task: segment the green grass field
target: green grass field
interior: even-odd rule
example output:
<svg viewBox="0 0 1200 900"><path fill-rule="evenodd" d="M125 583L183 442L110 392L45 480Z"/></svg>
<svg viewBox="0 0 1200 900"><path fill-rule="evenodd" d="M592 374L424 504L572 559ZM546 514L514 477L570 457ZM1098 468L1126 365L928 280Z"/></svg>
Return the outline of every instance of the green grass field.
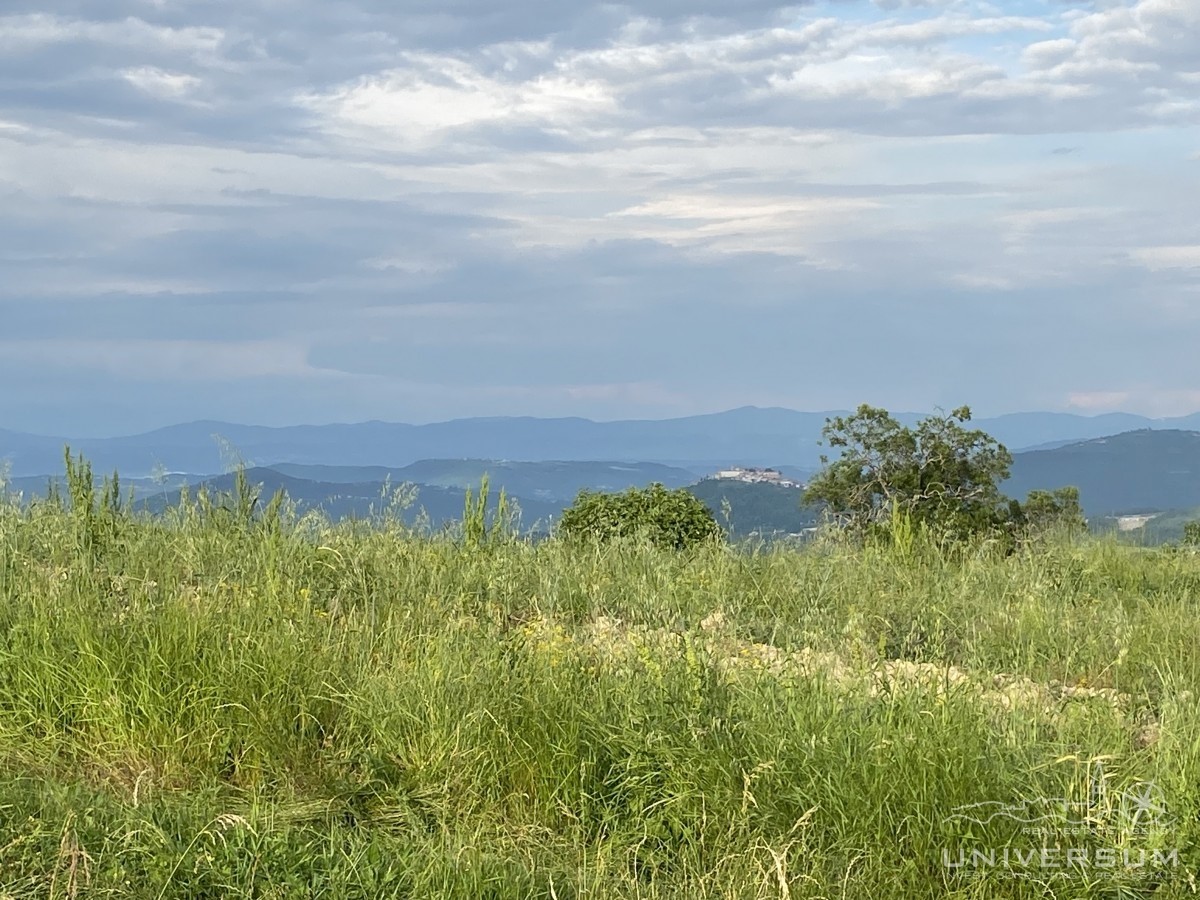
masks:
<svg viewBox="0 0 1200 900"><path fill-rule="evenodd" d="M921 546L856 550L819 542L803 550L663 552L632 544L589 550L488 536L421 536L389 524L328 526L312 518L292 523L194 507L157 522L77 501L75 512L53 505L0 508L0 897L826 898L1177 897L1197 892L1200 753L1199 557L1106 543L1056 544L1006 557L983 550L951 558Z"/></svg>

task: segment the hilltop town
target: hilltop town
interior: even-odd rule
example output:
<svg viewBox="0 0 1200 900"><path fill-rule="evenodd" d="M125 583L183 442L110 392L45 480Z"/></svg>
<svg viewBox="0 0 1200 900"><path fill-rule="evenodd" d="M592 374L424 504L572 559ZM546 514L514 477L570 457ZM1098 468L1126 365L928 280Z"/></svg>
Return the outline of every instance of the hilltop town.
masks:
<svg viewBox="0 0 1200 900"><path fill-rule="evenodd" d="M714 480L729 480L747 483L765 483L777 485L783 487L802 488L803 484L797 481L786 478L777 470L769 468L743 467L732 467L718 471L708 478Z"/></svg>

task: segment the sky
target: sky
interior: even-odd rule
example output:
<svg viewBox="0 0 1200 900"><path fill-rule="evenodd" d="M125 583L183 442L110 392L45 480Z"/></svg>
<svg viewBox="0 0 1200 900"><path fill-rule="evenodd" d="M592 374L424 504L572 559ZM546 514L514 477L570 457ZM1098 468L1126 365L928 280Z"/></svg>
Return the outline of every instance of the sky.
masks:
<svg viewBox="0 0 1200 900"><path fill-rule="evenodd" d="M422 422L485 414L655 419L753 405L824 411L870 403L899 411L971 406L980 416L1030 409L1175 415L1200 410L1200 1L842 0L793 5L766 0L572 0L341 0L5 0L0 18L0 428L77 436L127 433L200 418L272 425L371 420Z"/></svg>

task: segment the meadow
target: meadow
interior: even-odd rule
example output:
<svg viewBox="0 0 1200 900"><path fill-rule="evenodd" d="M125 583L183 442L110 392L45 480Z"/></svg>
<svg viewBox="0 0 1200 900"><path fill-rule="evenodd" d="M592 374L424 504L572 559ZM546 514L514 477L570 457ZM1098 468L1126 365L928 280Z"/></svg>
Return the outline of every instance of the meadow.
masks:
<svg viewBox="0 0 1200 900"><path fill-rule="evenodd" d="M478 522L444 534L421 534L391 519L335 525L237 499L194 501L157 519L130 512L115 492L96 492L76 473L69 498L0 510L0 897L677 898L1171 897L1195 895L1200 861L1199 558L1183 550L1135 548L1092 538L1050 541L1006 555L984 545L947 553L917 538L865 549L820 539L803 548L711 546L681 554L630 541L600 547L526 541Z"/></svg>

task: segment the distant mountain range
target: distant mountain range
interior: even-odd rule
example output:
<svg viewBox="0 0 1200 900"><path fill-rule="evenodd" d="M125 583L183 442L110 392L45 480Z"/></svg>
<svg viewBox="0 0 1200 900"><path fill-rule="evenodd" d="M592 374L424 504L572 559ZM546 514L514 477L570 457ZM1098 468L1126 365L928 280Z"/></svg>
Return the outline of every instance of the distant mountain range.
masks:
<svg viewBox="0 0 1200 900"><path fill-rule="evenodd" d="M6 460L14 476L61 473L64 444L84 454L99 472L117 470L130 476L146 476L160 467L168 472L203 474L228 470L238 459L248 465L279 465L401 468L426 459L560 460L569 461L607 460L667 465L700 475L731 464L787 468L792 475L819 467L821 430L827 418L846 411L800 412L785 409L747 407L720 413L672 419L596 422L579 418L477 418L422 425L375 422L274 428L208 421L174 426L139 435L99 439L39 436L0 430L0 460ZM1126 414L1094 416L1036 412L1012 414L974 422L1012 449L1080 441L1137 429L1200 430L1200 414L1174 419L1152 419ZM909 425L921 417L921 413L900 413L896 417Z"/></svg>
<svg viewBox="0 0 1200 900"><path fill-rule="evenodd" d="M511 495L548 502L559 501L569 504L584 489L613 492L657 482L671 488L687 486L697 481L697 473L685 469L654 463L634 463L583 461L516 462L479 459L429 459L398 468L312 465L285 463L273 465L272 469L285 475L325 483L354 483L390 481L394 484L408 483L457 489L478 488L485 474L493 491L503 489Z"/></svg>
<svg viewBox="0 0 1200 900"><path fill-rule="evenodd" d="M1200 507L1200 432L1178 430L1138 430L1076 443L1052 449L1031 451L1015 454L1010 479L1001 486L1005 493L1022 500L1028 491L1073 485L1079 488L1081 503L1089 517Z"/></svg>
<svg viewBox="0 0 1200 900"><path fill-rule="evenodd" d="M259 486L264 500L281 489L304 510L321 509L332 518L365 517L385 506L389 485L414 484L419 488L417 503L402 516L413 523L423 509L428 522L436 527L461 517L466 488L476 488L486 474L494 491L505 490L520 506L525 527L554 520L582 489L612 491L659 482L671 487L685 487L701 499L735 535L800 531L816 522L816 510L803 507L800 488L703 478L693 470L656 463L577 461L516 462L481 459L429 459L398 467L283 463L246 470L251 482ZM1200 508L1200 432L1142 429L1051 448L1015 453L1011 478L1000 487L1007 494L1022 501L1030 490L1078 486L1085 512L1093 518L1169 511L1144 533L1176 534L1191 509ZM150 509L159 509L178 500L181 486L205 484L214 491L231 490L233 475L174 476L156 481L148 478L123 478ZM22 476L10 480L9 487L29 497L45 493L48 476ZM786 476L797 478L798 470L780 466Z"/></svg>
<svg viewBox="0 0 1200 900"><path fill-rule="evenodd" d="M816 523L818 511L802 505L802 489L771 484L704 479L684 487L704 502L733 537L799 532ZM353 517L363 519L379 514L387 505L388 485L399 486L400 481L350 482L317 481L293 477L273 469L255 468L246 470L247 481L256 488L261 503L265 503L282 489L301 513L318 509L334 521ZM462 519L466 487L415 484L416 498L410 507L395 511L401 520L411 525L423 520L436 529ZM512 493L505 489L520 511L521 529L545 532L574 499L576 492L550 499ZM235 486L235 475L224 475L206 479L188 488L193 495L203 486L213 493L231 493ZM142 496L145 508L156 512L179 502L179 489ZM492 490L492 509L498 490ZM432 464L445 461L427 461L431 468L440 468ZM490 484L503 482L502 476Z"/></svg>
<svg viewBox="0 0 1200 900"><path fill-rule="evenodd" d="M318 509L334 522L349 518L363 519L383 513L389 505L391 489L400 486L400 482L325 482L293 477L268 468L252 468L245 471L247 481L257 490L261 504L266 504L278 491L284 491L301 514ZM411 525L424 518L432 528L438 528L461 519L464 511L465 489L434 485L418 485L415 501L407 508L394 510L402 520ZM566 503L526 497L514 497L521 514L521 524L526 530L538 527L545 528L551 519L557 520ZM209 478L189 487L192 495L203 486L215 494L233 492L236 477L228 474ZM145 495L144 507L156 512L179 502L180 490Z"/></svg>
<svg viewBox="0 0 1200 900"><path fill-rule="evenodd" d="M617 490L659 481L671 487L683 486L700 498L735 535L798 532L816 523L819 511L803 505L801 488L718 479L695 480L686 470L657 465L583 462L508 463L481 460L428 460L394 470L283 466L278 470L327 482L378 480L355 488L361 497L378 497L382 475L391 476L393 483L405 481L436 485L441 494L421 488L420 502L432 501L431 516L438 521L460 514L463 488L476 485L486 471L495 487L503 486L521 505L526 523L557 517L580 489ZM1004 493L1023 501L1030 490L1078 486L1085 513L1097 521L1109 516L1200 507L1200 432L1144 429L1052 448L1015 453L1011 478L1001 486ZM346 489L327 486L307 491L313 497Z"/></svg>
<svg viewBox="0 0 1200 900"><path fill-rule="evenodd" d="M1200 519L1200 434L1194 431L1142 429L1051 448L1015 453L1010 478L1001 485L1002 492L1023 502L1031 490L1051 490L1066 486L1077 486L1085 514L1099 527L1107 518L1159 512L1141 533L1147 543L1179 538L1184 520ZM723 501L727 501L734 532L797 532L814 523L818 512L801 504L802 490L708 479L689 488L720 517Z"/></svg>

